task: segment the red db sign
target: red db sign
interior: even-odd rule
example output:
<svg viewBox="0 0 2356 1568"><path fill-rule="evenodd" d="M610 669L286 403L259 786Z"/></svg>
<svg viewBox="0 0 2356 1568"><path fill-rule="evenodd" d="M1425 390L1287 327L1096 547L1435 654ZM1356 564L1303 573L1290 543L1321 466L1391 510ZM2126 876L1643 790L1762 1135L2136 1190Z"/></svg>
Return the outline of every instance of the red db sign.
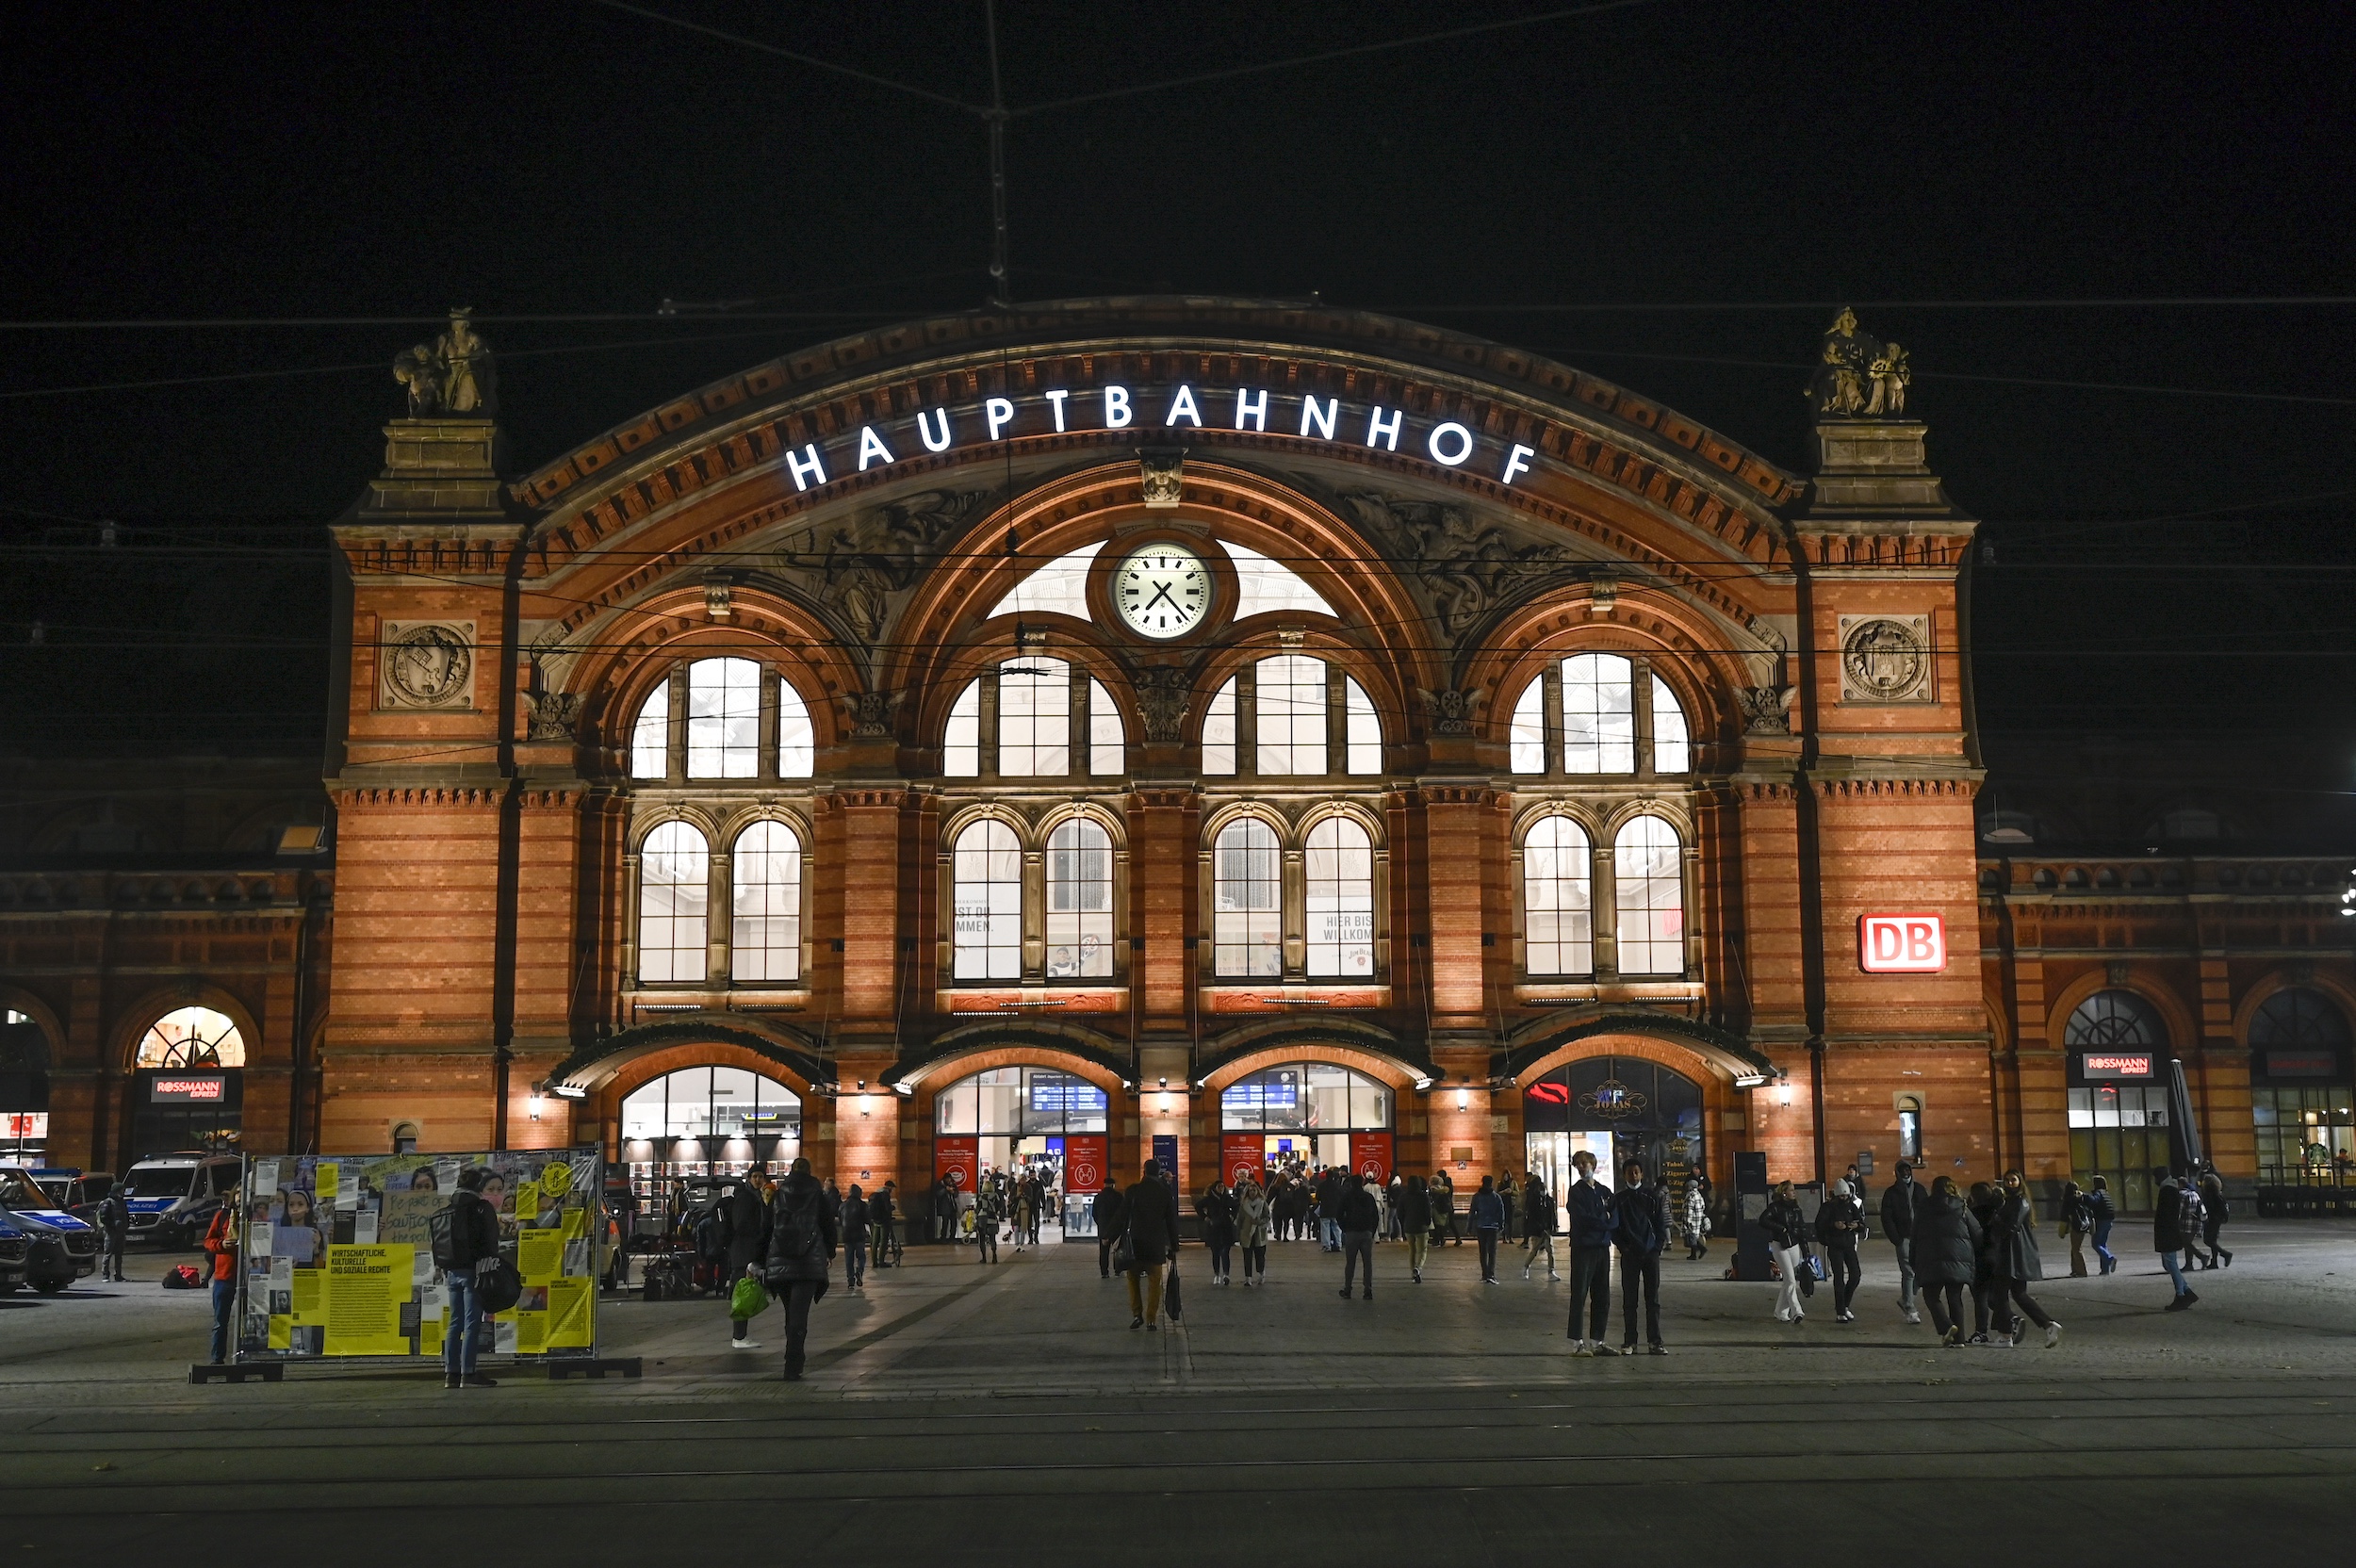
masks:
<svg viewBox="0 0 2356 1568"><path fill-rule="evenodd" d="M1940 972L1947 966L1947 953L1942 916L1933 913L1917 914L1868 914L1859 918L1859 960L1861 969L1868 973L1909 973Z"/></svg>

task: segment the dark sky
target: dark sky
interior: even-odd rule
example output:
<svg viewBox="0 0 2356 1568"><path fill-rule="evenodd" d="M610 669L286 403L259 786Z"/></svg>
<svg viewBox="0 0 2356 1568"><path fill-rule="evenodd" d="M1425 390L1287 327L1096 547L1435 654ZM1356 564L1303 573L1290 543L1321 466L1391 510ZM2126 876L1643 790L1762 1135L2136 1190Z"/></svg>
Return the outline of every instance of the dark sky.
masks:
<svg viewBox="0 0 2356 1568"><path fill-rule="evenodd" d="M2356 288L2349 30L2342 7L1809 5L1662 0L1591 16L1023 115L1008 133L1015 293L1023 298L1152 289L1323 297L1517 342L1644 390L1797 468L1808 465L1800 385L1829 302L1856 300L1868 329L1910 345L1936 465L1998 547L1976 589L1983 720L2001 732L2173 725L2310 757L2319 789L2355 778L2348 532L2356 483L2356 305L2020 306L2019 302L2329 295ZM466 302L488 318L515 458L532 464L658 400L791 347L880 320L980 303L989 237L984 132L977 117L585 1L462 6L343 2L333 7L32 7L0 66L13 124L0 251L12 320L420 316ZM0 647L42 618L52 648L125 623L197 643L321 626L316 531L368 478L399 395L384 367L425 328L393 325L4 332L0 502L14 568L0 595ZM1538 7L1008 4L1001 8L1006 101L1024 106L1521 15ZM979 5L659 3L671 13L970 102L988 90ZM309 653L198 651L221 713L283 709ZM38 745L90 750L121 740L112 707L48 707ZM668 320L535 324L505 316L650 312L664 299L759 302ZM69 557L73 518L130 518L130 561ZM235 559L171 556L204 520L277 529L205 536L267 547ZM25 398L42 389L260 371L317 373ZM61 684L44 662L19 692Z"/></svg>

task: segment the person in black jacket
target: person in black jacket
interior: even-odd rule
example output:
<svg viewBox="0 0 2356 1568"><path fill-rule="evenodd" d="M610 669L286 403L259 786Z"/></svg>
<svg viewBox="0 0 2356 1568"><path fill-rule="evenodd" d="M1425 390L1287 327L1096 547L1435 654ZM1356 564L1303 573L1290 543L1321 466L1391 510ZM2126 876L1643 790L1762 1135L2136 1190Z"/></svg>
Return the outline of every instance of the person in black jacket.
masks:
<svg viewBox="0 0 2356 1568"><path fill-rule="evenodd" d="M493 1379L476 1369L478 1348L476 1329L482 1317L477 1284L478 1266L499 1256L500 1233L497 1212L479 1195L487 1172L480 1166L462 1170L450 1207L452 1216L450 1255L442 1265L442 1282L448 1303L443 1343L446 1388L497 1386Z"/></svg>
<svg viewBox="0 0 2356 1568"><path fill-rule="evenodd" d="M2009 1297L2012 1305L2031 1322L2046 1330L2045 1348L2054 1348L2062 1336L2062 1326L2049 1316L2026 1287L2042 1277L2041 1261L2036 1236L2036 1217L2021 1170L2006 1171L1996 1195L1996 1226L1987 1244L1994 1289ZM2016 1318L2011 1338L2017 1345L2021 1331Z"/></svg>
<svg viewBox="0 0 2356 1568"><path fill-rule="evenodd" d="M1651 1355L1667 1355L1661 1335L1660 1311L1661 1253L1670 1234L1671 1221L1666 1190L1648 1182L1643 1163L1632 1159L1624 1166L1623 1182L1613 1200L1616 1218L1613 1239L1618 1254L1622 1284L1623 1346L1624 1353L1634 1354L1640 1286L1643 1299L1647 1342Z"/></svg>
<svg viewBox="0 0 2356 1568"><path fill-rule="evenodd" d="M1170 1259L1176 1232L1173 1193L1162 1182L1159 1164L1150 1160L1144 1165L1140 1180L1126 1188L1122 1232L1130 1241L1130 1261L1126 1276L1133 1315L1132 1329L1158 1330L1165 1269Z"/></svg>
<svg viewBox="0 0 2356 1568"><path fill-rule="evenodd" d="M1381 1223L1380 1204L1360 1176L1353 1172L1347 1175L1343 1181L1337 1218L1345 1261L1345 1280L1339 1295L1348 1298L1358 1263L1363 1257L1365 1268L1364 1300L1372 1298L1372 1265L1375 1234Z"/></svg>
<svg viewBox="0 0 2356 1568"><path fill-rule="evenodd" d="M801 1380L810 1311L827 1290L831 1262L839 1244L835 1214L806 1156L795 1159L784 1183L779 1185L770 1215L764 1282L772 1295L783 1299L787 1330L783 1377L786 1381Z"/></svg>
<svg viewBox="0 0 2356 1568"><path fill-rule="evenodd" d="M2117 1211L2108 1190L2106 1177L2097 1174L2091 1178L2090 1186L2083 1201L2092 1228L2091 1244L2100 1261L2100 1275L2106 1276L2118 1267L2118 1260L2107 1245L2117 1216Z"/></svg>
<svg viewBox="0 0 2356 1568"><path fill-rule="evenodd" d="M1546 1265L1548 1282L1559 1281L1553 1240L1556 1220L1554 1200L1540 1170L1532 1169L1523 1189L1523 1228L1530 1255L1525 1266L1525 1281L1530 1280L1535 1266L1542 1256Z"/></svg>
<svg viewBox="0 0 2356 1568"><path fill-rule="evenodd" d="M1915 1304L1917 1272L1913 1266L1911 1242L1915 1213L1926 1197L1922 1187L1913 1180L1913 1166L1903 1160L1896 1166L1895 1180L1881 1198L1879 1216L1882 1232L1890 1240L1898 1261L1900 1276L1899 1306L1908 1324L1919 1324L1921 1319Z"/></svg>
<svg viewBox="0 0 2356 1568"><path fill-rule="evenodd" d="M2227 1201L2220 1179L2213 1169L2202 1176L2197 1184L2202 1206L2202 1241L2207 1256L2201 1266L2208 1270L2230 1266L2233 1254L2220 1246L2221 1228L2230 1216Z"/></svg>
<svg viewBox="0 0 2356 1568"><path fill-rule="evenodd" d="M1111 1262L1113 1250L1126 1222L1126 1196L1120 1187L1108 1182L1095 1196L1091 1204L1091 1213L1099 1244L1100 1277L1108 1281L1112 1276Z"/></svg>
<svg viewBox="0 0 2356 1568"><path fill-rule="evenodd" d="M1222 1286L1228 1285L1236 1229L1236 1201L1235 1194L1216 1173L1210 1184L1195 1200L1202 1239L1209 1251L1213 1284Z"/></svg>
<svg viewBox="0 0 2356 1568"><path fill-rule="evenodd" d="M129 1226L129 1214L126 1202L119 1186L110 1189L98 1204L95 1216L102 1237L104 1249L99 1275L101 1282L123 1282L123 1263Z"/></svg>
<svg viewBox="0 0 2356 1568"><path fill-rule="evenodd" d="M2200 1205L2197 1198L2188 1193L2172 1172L2155 1171L2163 1179L2155 1198L2154 1221L2154 1248L2174 1285L2175 1294L2166 1311L2184 1311L2200 1299L2187 1284L2179 1262L2179 1255L2188 1250L2199 1223Z"/></svg>
<svg viewBox="0 0 2356 1568"><path fill-rule="evenodd" d="M896 1183L888 1180L876 1193L868 1200L868 1211L873 1233L872 1238L874 1267L880 1268L892 1266L891 1254L897 1249L896 1221Z"/></svg>
<svg viewBox="0 0 2356 1568"><path fill-rule="evenodd" d="M1973 1282L1983 1243L1979 1225L1950 1177L1940 1176L1927 1197L1913 1209L1913 1266L1936 1330L1949 1348L1963 1345L1965 1336L1962 1319L1963 1293Z"/></svg>
<svg viewBox="0 0 2356 1568"><path fill-rule="evenodd" d="M769 1206L758 1175L738 1180L717 1208L726 1237L726 1268L722 1286L724 1294L732 1294L734 1282L755 1271L752 1266L765 1254L769 1225ZM748 1320L731 1316L731 1349L741 1350L759 1349L760 1344L747 1338Z"/></svg>
<svg viewBox="0 0 2356 1568"><path fill-rule="evenodd" d="M1618 1222L1612 1191L1595 1181L1595 1157L1583 1148L1572 1157L1577 1178L1565 1193L1564 1205L1568 1213L1572 1282L1568 1337L1575 1341L1574 1356L1616 1355L1606 1339L1610 1308L1609 1281L1611 1250ZM1581 1335L1582 1308L1589 1315L1592 1337Z"/></svg>
<svg viewBox="0 0 2356 1568"><path fill-rule="evenodd" d="M1800 1270L1807 1266L1806 1247L1808 1225L1789 1180L1776 1184L1772 1199L1763 1209L1759 1223L1768 1234L1782 1279L1775 1315L1777 1319L1796 1325L1805 1320L1800 1283Z"/></svg>
<svg viewBox="0 0 2356 1568"><path fill-rule="evenodd" d="M853 1290L861 1289L867 1265L870 1226L869 1205L860 1186L854 1183L837 1214L846 1269L846 1288Z"/></svg>
<svg viewBox="0 0 2356 1568"><path fill-rule="evenodd" d="M1398 1215L1407 1247L1413 1282L1423 1283L1421 1272L1432 1239L1432 1214L1429 1191L1424 1177L1415 1175L1409 1177L1399 1190Z"/></svg>
<svg viewBox="0 0 2356 1568"><path fill-rule="evenodd" d="M1852 1306L1861 1273L1858 1251L1864 1226L1862 1206L1846 1179L1834 1181L1830 1194L1819 1210L1816 1221L1817 1240L1825 1250L1834 1286L1835 1322L1843 1323L1856 1321Z"/></svg>

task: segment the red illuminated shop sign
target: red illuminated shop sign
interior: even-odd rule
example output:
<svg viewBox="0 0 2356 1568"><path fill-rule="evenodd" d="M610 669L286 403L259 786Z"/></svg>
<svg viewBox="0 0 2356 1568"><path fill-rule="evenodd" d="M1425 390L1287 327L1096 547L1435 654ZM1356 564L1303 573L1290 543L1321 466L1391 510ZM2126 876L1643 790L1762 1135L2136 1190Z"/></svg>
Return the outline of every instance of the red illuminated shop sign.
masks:
<svg viewBox="0 0 2356 1568"><path fill-rule="evenodd" d="M1859 921L1859 968L1870 973L1915 973L1942 972L1948 963L1943 917L1935 913L1864 914Z"/></svg>
<svg viewBox="0 0 2356 1568"><path fill-rule="evenodd" d="M221 1103L226 1098L226 1080L220 1076L158 1076L151 1082L151 1103Z"/></svg>

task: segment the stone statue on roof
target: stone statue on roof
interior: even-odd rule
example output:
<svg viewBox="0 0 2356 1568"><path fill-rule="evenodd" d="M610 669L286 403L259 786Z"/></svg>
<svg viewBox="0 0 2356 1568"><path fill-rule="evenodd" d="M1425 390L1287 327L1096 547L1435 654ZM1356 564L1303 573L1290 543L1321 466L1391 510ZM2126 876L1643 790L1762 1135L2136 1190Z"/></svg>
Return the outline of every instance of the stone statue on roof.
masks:
<svg viewBox="0 0 2356 1568"><path fill-rule="evenodd" d="M489 417L497 414L496 374L491 348L472 328L470 309L454 309L446 331L432 343L416 345L396 356L392 375L407 390L409 417L420 418L452 416Z"/></svg>
<svg viewBox="0 0 2356 1568"><path fill-rule="evenodd" d="M1885 344L1860 330L1853 310L1843 306L1824 335L1819 362L1808 394L1818 418L1890 418L1902 415L1912 373L1905 351L1895 343Z"/></svg>

